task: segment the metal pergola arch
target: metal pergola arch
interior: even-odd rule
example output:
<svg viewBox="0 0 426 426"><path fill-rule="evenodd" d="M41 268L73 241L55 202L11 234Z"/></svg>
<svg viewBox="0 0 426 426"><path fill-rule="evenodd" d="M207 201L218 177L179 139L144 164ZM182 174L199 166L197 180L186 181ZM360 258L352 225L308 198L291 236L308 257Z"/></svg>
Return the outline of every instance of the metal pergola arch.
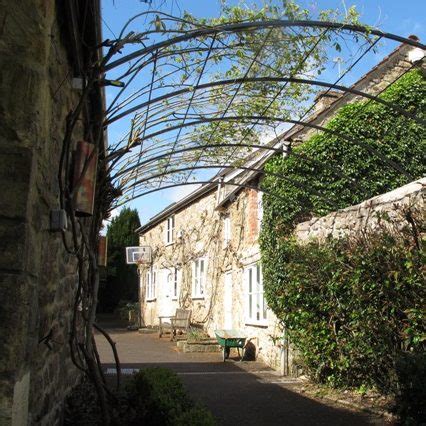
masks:
<svg viewBox="0 0 426 426"><path fill-rule="evenodd" d="M328 133L356 144L378 157L388 166L396 170L410 180L414 179L403 167L364 142L319 125L305 121L265 114L261 115L226 115L235 97L230 95L231 101L221 117L205 116L199 119L193 119L196 114L187 114L193 104L197 106L195 94L202 90L219 87L247 84L295 84L322 87L329 91L333 89L379 103L393 110L402 116L424 126L426 121L395 104L369 93L339 84L294 76L245 76L241 78L220 79L205 83L200 82L209 56L209 52L203 63L203 72L199 75L197 84L190 87L183 87L152 97L154 76L149 87L149 100L125 109L116 107L104 123L105 127L125 118L130 114L140 112L137 119L146 114L142 135L126 145L113 147L107 156L111 169L114 185L120 188L120 181L126 182L122 189L125 193L133 188L132 197L123 202L118 201L117 206L155 191L150 190L135 195L135 188L161 177L186 171L214 168L230 169L236 167L231 164L223 163L198 165L201 155L194 161L193 166L179 165L178 169L169 167L172 163L172 157L176 154L192 151L205 154L207 150L218 148L235 150L239 148L252 149L274 149L261 144L241 143L229 143L205 145L192 145L187 133L181 137L181 130L208 123L221 122L250 123L254 126L260 122L290 124ZM134 77L145 66L140 64L140 58L149 57L145 64L156 63L158 52L167 47L186 41L202 37L211 37L214 41L209 45L212 50L216 34L271 28L285 28L308 27L365 34L400 42L413 47L424 49L425 45L411 38L407 38L358 25L344 24L334 22L269 20L267 21L243 22L194 29L162 41L157 42L124 56L120 59L107 63L101 70L107 73L130 61L138 59L138 63L131 66L124 75L135 73L128 81L132 82ZM190 99L179 104L179 98L173 106L180 107L186 111L182 118L177 114L164 114L149 122L149 108L166 100L177 98L185 94L191 94ZM170 151L159 155L148 156L146 159L140 158L150 151L155 153L155 146L141 149L145 141L153 141L160 136L178 131ZM163 172L154 170L156 167L144 168L147 164L161 161L168 157L167 165L163 167ZM136 164L131 162L128 154L140 145L140 156L134 156ZM118 171L113 168L120 161L130 163ZM151 175L142 179L137 175L149 171ZM224 112L220 110L208 113L212 115ZM163 141L160 145L167 149L167 144ZM181 182L181 184L190 185L195 182ZM166 57L174 52L164 52ZM205 53L211 51L207 48L203 48ZM148 108L147 114L142 108ZM159 131L154 129L160 125ZM199 181L204 184L209 181ZM174 121L180 124L173 125Z"/></svg>
<svg viewBox="0 0 426 426"><path fill-rule="evenodd" d="M139 185L150 182L149 180L158 178L175 173L197 169L202 170L207 169L211 169L215 170L220 168L226 170L253 172L259 175L271 176L288 183L294 186L305 190L320 198L324 199L333 208L337 208L335 204L326 198L319 192L307 185L304 185L288 176L284 176L280 174L268 171L263 168L257 167L251 167L239 165L225 165L217 164L215 165L201 165L184 167L171 170L153 175L148 178L144 178L134 183L134 185ZM221 184L235 186L243 188L248 188L260 190L262 192L266 192L259 186L250 185L248 186L239 182L221 180L221 177L216 177L208 182L219 185ZM199 182L187 182L188 185L192 185L206 182L207 181ZM139 194L139 198L148 195L150 191ZM268 195L275 196L273 192L268 191ZM156 188L160 190L164 188Z"/></svg>
<svg viewBox="0 0 426 426"><path fill-rule="evenodd" d="M184 127L194 126L198 124L219 121L248 121L250 122L255 120L270 121L294 124L325 132L348 141L356 144L368 150L373 154L376 155L389 165L399 172L406 175L409 180L414 178L400 165L394 161L385 157L379 152L372 147L367 145L365 142L352 138L349 136L323 126L297 120L283 119L279 117L270 116L232 116L234 117L211 118L206 118L202 120L198 120L191 122L169 127L158 131L152 134L147 135L146 140L162 134ZM137 146L138 142L133 146Z"/></svg>
<svg viewBox="0 0 426 426"><path fill-rule="evenodd" d="M379 103L398 112L402 115L415 121L422 125L426 125L426 121L403 109L397 105L387 101L377 96L349 87L317 80L312 80L290 77L271 77L254 77L240 78L225 80L214 81L210 83L201 84L190 88L186 88L166 94L137 105L105 121L104 125L108 125L145 107L187 93L196 91L202 89L219 86L223 86L241 83L280 83L284 82L287 83L304 84L322 87L356 95Z"/></svg>
<svg viewBox="0 0 426 426"><path fill-rule="evenodd" d="M293 21L285 20L270 20L264 21L245 22L221 25L194 30L168 40L156 43L152 45L136 51L110 63L105 65L103 71L107 72L131 60L169 45L188 40L192 38L203 37L213 35L222 32L237 32L255 28L261 28L312 27L328 29L332 29L340 31L347 30L355 33L370 34L413 46L418 48L425 49L426 45L410 38L407 38L391 33L384 32L370 27L326 21L302 20Z"/></svg>

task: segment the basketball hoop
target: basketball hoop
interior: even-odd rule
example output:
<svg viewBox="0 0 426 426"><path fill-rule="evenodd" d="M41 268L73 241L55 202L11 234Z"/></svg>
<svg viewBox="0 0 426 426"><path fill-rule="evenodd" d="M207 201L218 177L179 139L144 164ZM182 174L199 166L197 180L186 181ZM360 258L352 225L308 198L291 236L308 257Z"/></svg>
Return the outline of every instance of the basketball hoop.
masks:
<svg viewBox="0 0 426 426"><path fill-rule="evenodd" d="M126 264L136 264L139 266L143 264L147 264L151 263L151 246L139 246L137 247L126 247Z"/></svg>

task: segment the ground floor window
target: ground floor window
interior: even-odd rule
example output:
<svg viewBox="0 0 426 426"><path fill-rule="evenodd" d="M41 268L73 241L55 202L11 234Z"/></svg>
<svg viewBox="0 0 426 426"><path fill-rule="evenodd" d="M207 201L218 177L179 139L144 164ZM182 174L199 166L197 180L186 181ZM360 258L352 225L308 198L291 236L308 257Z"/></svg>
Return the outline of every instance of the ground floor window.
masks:
<svg viewBox="0 0 426 426"><path fill-rule="evenodd" d="M172 297L172 300L177 300L178 298L178 268L174 268L168 272L167 280L168 284L168 288L170 289Z"/></svg>
<svg viewBox="0 0 426 426"><path fill-rule="evenodd" d="M146 277L146 299L147 301L151 301L155 299L156 297L156 275L157 275L156 271L148 271Z"/></svg>
<svg viewBox="0 0 426 426"><path fill-rule="evenodd" d="M205 287L206 265L206 259L202 258L198 258L193 262L192 289L192 298L203 298L204 296Z"/></svg>
<svg viewBox="0 0 426 426"><path fill-rule="evenodd" d="M244 273L246 300L245 318L247 324L262 325L267 325L267 306L264 297L264 293L262 273L260 264L257 263L245 268Z"/></svg>

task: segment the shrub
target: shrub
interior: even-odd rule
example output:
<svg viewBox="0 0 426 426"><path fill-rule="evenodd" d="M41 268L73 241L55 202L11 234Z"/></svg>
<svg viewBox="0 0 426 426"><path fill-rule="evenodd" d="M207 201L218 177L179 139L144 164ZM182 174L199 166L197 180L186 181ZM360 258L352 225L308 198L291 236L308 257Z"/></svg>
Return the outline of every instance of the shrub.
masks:
<svg viewBox="0 0 426 426"><path fill-rule="evenodd" d="M143 369L134 375L126 387L126 393L129 406L135 410L136 415L133 416L131 424L137 425L140 422L150 425L174 425L181 424L186 419L191 419L192 423L185 423L193 425L201 424L215 425L212 415L205 408L194 405L193 401L188 396L180 380L176 374L169 369L158 367Z"/></svg>
<svg viewBox="0 0 426 426"><path fill-rule="evenodd" d="M135 374L128 382L123 391L115 394L110 401L110 406L112 417L112 424L119 426L138 426L142 424L149 426L184 425L214 426L216 423L211 413L203 407L194 404L187 394L180 380L174 372L165 368L156 367L142 370ZM98 400L94 387L89 383L85 382L77 387L67 400L66 406L65 425L102 425L101 416Z"/></svg>
<svg viewBox="0 0 426 426"><path fill-rule="evenodd" d="M424 266L425 254L418 236L409 225L400 229L402 222L398 221L399 232L395 228L372 231L348 238L321 242L315 241L302 245L292 238L282 239L274 258L264 262L265 294L269 305L288 328L291 339L301 354L308 373L316 381L339 387L373 387L385 394L395 394L400 405L400 414L412 416L419 414L418 399L422 381L426 381L423 352L426 344L424 309L425 303L425 279ZM408 404L412 399L413 407Z"/></svg>

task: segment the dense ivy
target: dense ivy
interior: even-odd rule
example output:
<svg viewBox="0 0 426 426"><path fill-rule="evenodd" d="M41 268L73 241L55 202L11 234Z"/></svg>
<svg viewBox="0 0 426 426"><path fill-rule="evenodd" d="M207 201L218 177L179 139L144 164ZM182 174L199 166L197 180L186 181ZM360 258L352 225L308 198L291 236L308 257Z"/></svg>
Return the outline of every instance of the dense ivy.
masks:
<svg viewBox="0 0 426 426"><path fill-rule="evenodd" d="M266 166L266 171L275 174L264 176L263 188L274 195L265 197L265 204L263 234L263 250L272 250L279 236L292 230L294 225L313 216L322 216L334 210L352 205L405 184L410 180L378 157L360 145L326 133L322 133L314 136L302 144L293 148L293 154L285 158L275 157ZM350 104L342 107L326 127L361 141L400 165L415 178L422 177L426 171L426 141L424 128L413 120L408 119L382 104L364 101ZM426 116L426 82L420 71L416 70L407 73L381 95L383 99L396 104L421 118ZM278 179L276 174L290 177L296 184Z"/></svg>
<svg viewBox="0 0 426 426"><path fill-rule="evenodd" d="M425 277L422 270L422 253L414 246L388 233L370 235L355 239L330 240L320 244L316 240L302 246L291 238L281 245L279 259L286 267L282 269L268 267L265 272L269 284L266 288L266 295L269 305L287 325L293 341L300 351L304 362L313 377L319 381L339 385L359 386L363 384L375 386L383 390L395 389L392 382L395 358L397 352L422 348L426 337L421 315L424 301L424 287Z"/></svg>
<svg viewBox="0 0 426 426"><path fill-rule="evenodd" d="M331 240L300 245L291 235L295 225L310 218L352 205L407 183L407 178L358 145L325 133L312 137L300 146L295 147L293 156L272 158L265 170L275 173L264 177L264 216L260 242L264 275L265 294L270 307L287 328L291 339L301 356L301 360L311 377L322 383L347 387L372 386L384 392L398 394L407 415L416 418L421 404L406 403L404 389L416 394L418 403L423 397L413 387L419 371L426 372L425 357L421 355L425 342L424 304L425 300L424 252L408 221L403 231L376 230L375 234L366 233L349 239ZM362 141L403 166L415 179L424 176L426 146L423 128L412 120L402 117L385 106L371 102L358 102L342 107L326 126ZM419 71L411 71L383 93L383 98L395 103L420 117L425 117L426 82ZM277 178L277 174L288 176L300 186ZM412 376L403 375L411 370Z"/></svg>

